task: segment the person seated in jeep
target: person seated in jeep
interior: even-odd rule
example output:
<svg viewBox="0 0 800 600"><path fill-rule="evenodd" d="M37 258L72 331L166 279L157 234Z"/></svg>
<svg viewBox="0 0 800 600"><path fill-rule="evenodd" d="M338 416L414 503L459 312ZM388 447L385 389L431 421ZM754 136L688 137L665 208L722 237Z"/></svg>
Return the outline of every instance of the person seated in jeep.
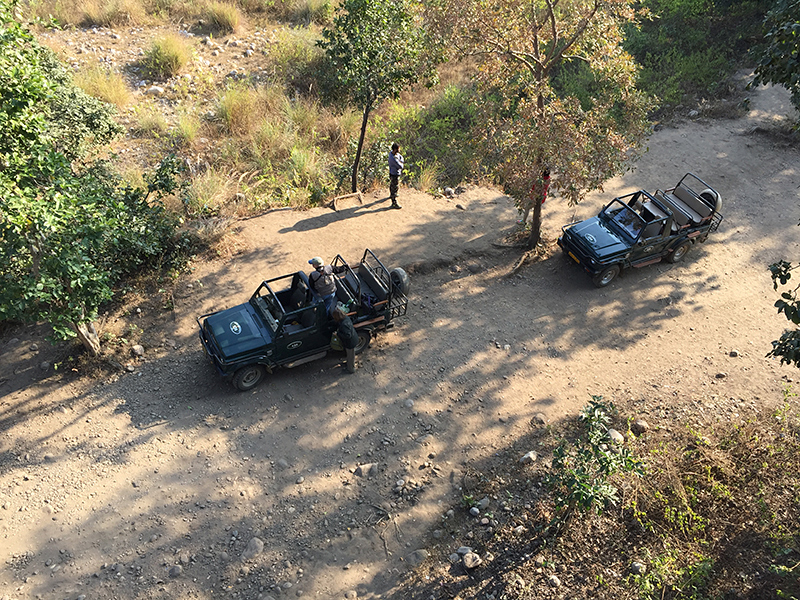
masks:
<svg viewBox="0 0 800 600"><path fill-rule="evenodd" d="M311 288L321 296L324 302L328 316L331 316L332 308L336 299L336 286L334 274L344 273L347 267L343 265L335 267L331 265L325 265L323 261L320 257L314 257L307 262L315 268L308 276Z"/></svg>

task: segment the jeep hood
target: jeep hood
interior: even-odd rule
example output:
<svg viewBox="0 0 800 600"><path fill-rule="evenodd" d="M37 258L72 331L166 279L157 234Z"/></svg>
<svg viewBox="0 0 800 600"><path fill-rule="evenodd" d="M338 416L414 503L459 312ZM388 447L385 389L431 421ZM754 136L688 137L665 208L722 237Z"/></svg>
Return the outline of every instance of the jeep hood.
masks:
<svg viewBox="0 0 800 600"><path fill-rule="evenodd" d="M230 359L264 346L272 342L271 334L261 322L260 316L256 314L255 309L248 303L240 305L211 315L206 318L204 326L220 353L223 359Z"/></svg>
<svg viewBox="0 0 800 600"><path fill-rule="evenodd" d="M593 255L600 259L629 250L630 246L624 242L613 232L607 227L599 217L593 217L572 226L567 230L576 241L578 243Z"/></svg>

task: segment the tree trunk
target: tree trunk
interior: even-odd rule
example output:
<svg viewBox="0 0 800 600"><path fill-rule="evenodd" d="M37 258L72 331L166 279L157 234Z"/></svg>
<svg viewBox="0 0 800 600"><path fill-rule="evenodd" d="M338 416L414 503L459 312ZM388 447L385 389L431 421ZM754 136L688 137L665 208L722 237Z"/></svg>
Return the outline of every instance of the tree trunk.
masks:
<svg viewBox="0 0 800 600"><path fill-rule="evenodd" d="M538 197L533 199L534 204L533 209L533 215L531 225L531 229L527 244L528 249L535 249L541 238L541 229L542 219L541 215L542 211L542 199Z"/></svg>
<svg viewBox="0 0 800 600"><path fill-rule="evenodd" d="M351 193L357 193L357 177L360 160L362 153L369 116L371 109L371 105L367 105L364 110L361 129L355 158L352 170L352 186Z"/></svg>
<svg viewBox="0 0 800 600"><path fill-rule="evenodd" d="M86 349L90 352L92 356L98 356L100 352L100 341L94 323L72 323L78 337L81 341Z"/></svg>

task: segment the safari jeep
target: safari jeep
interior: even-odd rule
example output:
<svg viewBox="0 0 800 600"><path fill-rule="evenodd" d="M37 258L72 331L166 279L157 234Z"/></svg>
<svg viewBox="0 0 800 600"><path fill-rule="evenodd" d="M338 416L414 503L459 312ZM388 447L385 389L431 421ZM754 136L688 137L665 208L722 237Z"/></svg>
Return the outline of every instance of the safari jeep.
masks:
<svg viewBox="0 0 800 600"><path fill-rule="evenodd" d="M197 318L200 339L206 353L222 376L231 380L234 386L242 391L250 390L260 382L265 373L276 367L292 367L325 357L332 348L332 336L338 325L326 312L323 300L310 286L307 274L301 271L263 281L248 302L232 308L203 315ZM409 283L408 275L400 268L389 271L370 250L366 249L359 265L353 270L338 254L330 264L345 267L345 271L335 276L337 300L347 307L359 338L355 352L359 353L368 347L373 333L394 326L393 320L406 314L408 303L407 294Z"/></svg>
<svg viewBox="0 0 800 600"><path fill-rule="evenodd" d="M682 260L693 244L705 241L709 234L717 230L723 218L720 213L722 201L718 192L692 173L687 173L674 188L665 191L657 190L653 195L643 190L616 198L601 210L598 216L586 220L565 225L558 240L559 246L592 277L595 286L604 287L613 281L622 270L630 267L638 268L665 260L672 263Z"/></svg>

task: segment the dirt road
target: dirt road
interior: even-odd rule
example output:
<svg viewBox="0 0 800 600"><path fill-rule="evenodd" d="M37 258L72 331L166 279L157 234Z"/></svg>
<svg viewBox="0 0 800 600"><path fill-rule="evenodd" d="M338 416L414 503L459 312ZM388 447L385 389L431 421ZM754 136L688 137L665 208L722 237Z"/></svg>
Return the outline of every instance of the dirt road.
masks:
<svg viewBox="0 0 800 600"><path fill-rule="evenodd" d="M493 245L513 228L516 214L506 197L474 187L450 200L402 189L403 211L391 211L384 193L342 210L277 211L239 223L240 253L228 260L198 265L173 293L174 311L161 311L161 297L142 298L104 323L105 331L142 343L145 357L129 359L131 369L90 385L69 377L70 364L40 338L41 327L21 328L0 339L0 598L380 598L430 546L457 542L430 534L460 499L463 476L470 464L498 453L529 427L537 412L554 421L575 413L592 394L635 401L642 414L673 418L675 428L684 425L671 406L679 400L703 406L709 420L726 419L754 403L776 404L795 371L763 357L786 323L776 315L767 265L780 258L799 258L800 153L769 133L775 121L790 112L788 97L781 88L755 91L745 119L708 122L701 118L654 132L643 160L575 210L554 198L544 205L545 236L553 242L563 222L589 217L612 196L639 188L670 187L688 170L700 175L723 193L725 219L719 232L676 265L655 265L626 274L606 289L596 290L586 275L559 252L508 277L518 253ZM244 301L262 279L307 267L310 256L358 258L368 246L389 265L414 269L409 312L393 331L375 339L355 375L343 375L335 357L276 373L252 393L239 394L217 377L196 340L194 316Z"/></svg>

